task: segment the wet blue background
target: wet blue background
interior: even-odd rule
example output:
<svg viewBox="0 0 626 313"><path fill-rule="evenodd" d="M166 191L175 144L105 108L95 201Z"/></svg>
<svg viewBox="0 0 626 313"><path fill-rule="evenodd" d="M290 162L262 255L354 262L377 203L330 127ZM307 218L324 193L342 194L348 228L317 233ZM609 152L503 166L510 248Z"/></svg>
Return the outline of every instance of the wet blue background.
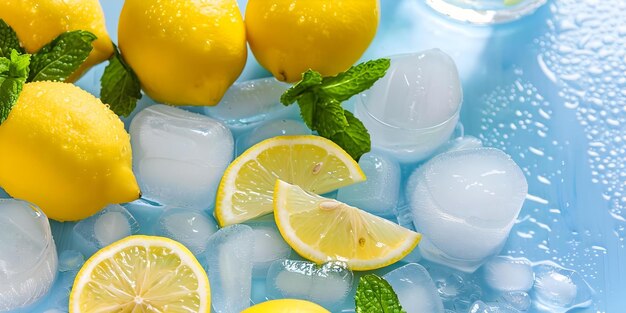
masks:
<svg viewBox="0 0 626 313"><path fill-rule="evenodd" d="M585 1L567 0L551 1L532 16L504 25L481 27L458 23L440 16L417 0L381 0L382 19L376 39L363 58L368 59L438 47L451 55L458 65L464 88L464 100L461 120L467 134L479 137L488 145L504 149L523 168L529 183L529 196L502 254L526 257L532 261L551 260L581 273L596 292L594 306L578 312L624 312L626 305L626 249L624 243L626 236L626 150L626 17L626 0ZM115 42L117 19L123 0L103 0L109 32ZM78 82L85 89L97 93L102 64ZM266 76L267 72L260 68L251 55L241 80ZM55 239L62 250L72 226L53 223ZM42 312L42 307L52 307L64 301L56 288L51 297L33 312ZM243 10L246 1L239 1Z"/></svg>

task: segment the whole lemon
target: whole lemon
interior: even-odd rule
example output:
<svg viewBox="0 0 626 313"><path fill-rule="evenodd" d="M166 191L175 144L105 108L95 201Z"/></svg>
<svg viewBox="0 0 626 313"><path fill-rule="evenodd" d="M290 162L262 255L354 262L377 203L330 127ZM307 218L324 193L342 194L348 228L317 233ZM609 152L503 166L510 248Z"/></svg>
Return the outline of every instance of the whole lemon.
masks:
<svg viewBox="0 0 626 313"><path fill-rule="evenodd" d="M278 80L292 82L300 80L302 73L310 68L326 76L334 75L349 68L360 58L375 36L380 16L379 0L321 0L309 1L287 0L249 0L246 8L245 19L247 35L251 50L259 63L273 74Z"/></svg>
<svg viewBox="0 0 626 313"><path fill-rule="evenodd" d="M138 199L140 192L131 167L131 152L130 138L119 118L96 97L71 84L58 82L34 82L25 85L8 117L0 126L0 186L13 197L29 201L39 206L48 217L60 221L73 221L89 217L108 204L127 202Z"/></svg>
<svg viewBox="0 0 626 313"><path fill-rule="evenodd" d="M121 13L118 29L119 45L123 58L136 73L145 92L152 98L157 101L175 105L215 105L240 74L246 62L247 54L244 24L236 0L126 0Z"/></svg>
<svg viewBox="0 0 626 313"><path fill-rule="evenodd" d="M113 52L112 43L106 30L104 14L98 0L74 0L70 1L48 0L1 0L0 5L0 17L14 29L22 45L28 53L34 53L62 33L74 30L84 30L92 33L98 37L92 44L94 48L87 59L76 72L71 75L67 81L71 82L76 80L89 68L109 58Z"/></svg>
<svg viewBox="0 0 626 313"><path fill-rule="evenodd" d="M303 300L289 299L280 299L278 300L273 300L264 302L253 306L241 312L242 313L330 313L329 311L318 305L312 302L307 301Z"/></svg>

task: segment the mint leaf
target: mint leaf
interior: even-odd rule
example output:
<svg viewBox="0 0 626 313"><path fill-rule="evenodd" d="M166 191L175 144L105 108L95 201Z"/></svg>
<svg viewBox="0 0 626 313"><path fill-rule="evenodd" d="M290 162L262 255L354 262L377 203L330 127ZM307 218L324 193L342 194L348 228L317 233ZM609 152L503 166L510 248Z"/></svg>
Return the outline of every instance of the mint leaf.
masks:
<svg viewBox="0 0 626 313"><path fill-rule="evenodd" d="M316 108L316 104L318 100L315 93L310 92L304 94L298 99L298 103L300 107L300 113L303 120L307 126L311 129L315 129L314 119Z"/></svg>
<svg viewBox="0 0 626 313"><path fill-rule="evenodd" d="M343 110L348 124L348 126L332 135L330 139L341 147L356 160L358 161L362 155L370 151L371 149L371 142L369 134L363 123L359 120L350 112Z"/></svg>
<svg viewBox="0 0 626 313"><path fill-rule="evenodd" d="M322 136L326 138L332 139L335 134L344 130L349 124L340 102L334 99L328 99L314 112L314 126L316 131ZM346 151L345 147L341 145Z"/></svg>
<svg viewBox="0 0 626 313"><path fill-rule="evenodd" d="M406 313L400 304L398 298L390 284L382 278L374 274L368 274L360 278L355 297L356 313Z"/></svg>
<svg viewBox="0 0 626 313"><path fill-rule="evenodd" d="M32 58L29 81L64 81L77 70L80 66L87 58L93 48L92 43L97 37L93 34L87 31L78 30L63 33L58 36L52 41L40 49Z"/></svg>
<svg viewBox="0 0 626 313"><path fill-rule="evenodd" d="M20 46L19 40L15 32L4 20L0 19L0 57L10 58L11 51L14 50L22 54L26 51Z"/></svg>
<svg viewBox="0 0 626 313"><path fill-rule="evenodd" d="M315 71L308 69L302 76L302 80L297 83L286 91L281 97L280 102L286 106L291 104L295 102L300 96L306 92L310 91L312 87L319 86L322 82L322 78L321 74Z"/></svg>
<svg viewBox="0 0 626 313"><path fill-rule="evenodd" d="M17 101L20 93L27 79L29 71L30 58L30 54L20 54L15 49L10 52L9 58L0 58L0 124L7 119L11 110Z"/></svg>
<svg viewBox="0 0 626 313"><path fill-rule="evenodd" d="M114 54L111 58L101 78L101 89L100 96L103 103L108 104L113 112L120 116L129 116L131 112L135 109L137 101L142 98L140 83L138 78L132 69L125 63L116 46L114 44Z"/></svg>
<svg viewBox="0 0 626 313"><path fill-rule="evenodd" d="M339 101L345 101L354 95L362 92L368 89L379 79L383 77L390 66L390 59L375 59L352 67L348 70L333 77L324 78L321 87L322 91L329 96Z"/></svg>

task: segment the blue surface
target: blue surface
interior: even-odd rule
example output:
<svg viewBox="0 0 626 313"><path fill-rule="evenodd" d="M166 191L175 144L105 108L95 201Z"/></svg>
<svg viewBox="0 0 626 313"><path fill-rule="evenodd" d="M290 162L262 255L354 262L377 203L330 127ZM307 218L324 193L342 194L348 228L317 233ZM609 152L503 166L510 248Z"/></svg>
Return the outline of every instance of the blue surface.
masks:
<svg viewBox="0 0 626 313"><path fill-rule="evenodd" d="M502 254L525 257L533 261L550 260L580 272L596 292L593 307L576 312L624 312L626 304L626 250L624 242L626 235L626 147L626 17L626 2L621 0L592 1L563 0L551 1L532 16L513 23L491 27L478 27L454 22L439 16L418 0L382 0L382 21L376 39L363 58L367 59L437 47L451 55L458 65L464 88L464 101L461 120L467 134L481 138L487 145L504 149L523 169L529 183L529 196ZM107 17L107 25L112 38L116 38L116 21L123 2L119 0L102 1ZM53 223L53 233L60 252L68 247L71 224ZM62 306L65 300L63 288L55 288L49 298L31 312L43 312L47 308ZM100 65L78 83L91 92L97 93L97 78L103 69ZM266 76L266 72L251 58L240 80ZM252 298L262 298L262 291L257 288Z"/></svg>

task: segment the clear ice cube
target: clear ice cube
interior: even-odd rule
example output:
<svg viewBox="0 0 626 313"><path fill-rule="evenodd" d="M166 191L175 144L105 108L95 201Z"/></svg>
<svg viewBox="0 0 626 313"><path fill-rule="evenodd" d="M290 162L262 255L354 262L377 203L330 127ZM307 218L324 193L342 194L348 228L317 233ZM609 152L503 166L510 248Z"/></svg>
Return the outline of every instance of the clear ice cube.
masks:
<svg viewBox="0 0 626 313"><path fill-rule="evenodd" d="M371 152L363 155L358 162L362 170L367 177L366 181L345 187L338 190L337 199L341 201L369 212L381 216L392 216L398 201L400 189L401 172L399 164L394 160L384 154L375 152Z"/></svg>
<svg viewBox="0 0 626 313"><path fill-rule="evenodd" d="M522 171L512 159L502 151L492 148L479 148L449 152L434 157L415 171L407 184L407 193L413 214L414 223L418 231L422 232L423 238L419 246L420 252L425 259L472 273L490 257L498 253L504 244L524 202L527 192L527 183Z"/></svg>
<svg viewBox="0 0 626 313"><path fill-rule="evenodd" d="M144 198L170 206L202 210L213 206L217 187L224 171L234 156L234 141L230 130L221 123L213 118L164 105L153 105L139 112L132 121L130 129L131 141L133 149L133 166Z"/></svg>
<svg viewBox="0 0 626 313"><path fill-rule="evenodd" d="M444 309L442 301L438 294L437 289L427 270L422 266L416 263L409 263L386 274L383 277L393 288L398 297L403 309L408 313L421 313L425 312L438 313L443 313Z"/></svg>
<svg viewBox="0 0 626 313"><path fill-rule="evenodd" d="M373 146L390 151L403 162L412 162L425 159L449 139L457 123L462 100L461 84L455 62L446 54L437 48L417 53L391 56L391 65L385 76L376 82L374 86L356 99L355 114L364 124L370 133Z"/></svg>
<svg viewBox="0 0 626 313"><path fill-rule="evenodd" d="M75 241L80 252L85 255L90 256L98 250L116 241L139 232L139 226L134 217L123 207L119 205L109 205L94 215L77 223L73 229Z"/></svg>
<svg viewBox="0 0 626 313"><path fill-rule="evenodd" d="M251 227L246 225L236 224L219 230L209 238L206 251L208 268L207 272L211 285L212 301L213 309L218 313L238 313L250 306L250 302L252 282L253 251L255 239L255 234Z"/></svg>
<svg viewBox="0 0 626 313"><path fill-rule="evenodd" d="M207 243L209 239L218 229L217 224L213 218L202 212L188 209L171 209L165 211L159 218L157 234L166 237L176 240L186 246L194 255L199 256L205 252Z"/></svg>
<svg viewBox="0 0 626 313"><path fill-rule="evenodd" d="M320 265L307 261L287 260L279 260L272 263L268 272L266 283L266 294L269 299L293 298L306 300L314 302L333 312L338 311L352 290L353 274L347 267L345 263L339 262L331 262Z"/></svg>
<svg viewBox="0 0 626 313"><path fill-rule="evenodd" d="M74 250L64 250L59 254L58 259L58 268L59 272L63 272L76 271L84 264L85 260L84 256L78 251Z"/></svg>
<svg viewBox="0 0 626 313"><path fill-rule="evenodd" d="M278 136L289 135L310 135L311 131L304 123L294 120L281 119L267 122L254 129L250 132L237 138L237 154L240 154L252 146L266 139Z"/></svg>
<svg viewBox="0 0 626 313"><path fill-rule="evenodd" d="M530 296L527 292L521 291L513 291L509 292L505 292L501 297L501 302L505 303L511 307L520 311L524 312L529 310L531 306L532 302Z"/></svg>
<svg viewBox="0 0 626 313"><path fill-rule="evenodd" d="M28 306L47 294L53 284L57 272L58 262L55 244L52 238L51 231L47 217L35 206L24 201L12 199L0 199L0 311L8 311Z"/></svg>
<svg viewBox="0 0 626 313"><path fill-rule="evenodd" d="M532 291L533 299L533 304L541 310L558 313L567 312L575 308L584 308L590 306L592 302L594 292L581 275L575 271L564 268L550 261L545 261L536 264L532 267L535 273L535 283Z"/></svg>
<svg viewBox="0 0 626 313"><path fill-rule="evenodd" d="M495 290L504 292L507 291L527 291L532 288L534 281L534 275L531 262L525 258L514 258L506 256L496 256L483 265L482 269L485 281L488 286Z"/></svg>
<svg viewBox="0 0 626 313"><path fill-rule="evenodd" d="M519 313L519 311L506 305L502 305L495 303L485 303L479 300L473 303L469 309L467 313Z"/></svg>
<svg viewBox="0 0 626 313"><path fill-rule="evenodd" d="M241 82L236 83L230 87L222 99L216 106L206 107L204 112L208 115L224 122L227 126L235 131L256 125L261 122L275 118L283 118L291 116L295 117L299 114L297 105L293 105L286 107L280 103L280 97L291 85L279 81L273 78L264 78Z"/></svg>
<svg viewBox="0 0 626 313"><path fill-rule="evenodd" d="M255 240L254 239L253 258L253 277L266 277L269 267L274 261L288 258L292 252L291 248L284 240L279 231L274 223L256 223L248 225L253 229Z"/></svg>

